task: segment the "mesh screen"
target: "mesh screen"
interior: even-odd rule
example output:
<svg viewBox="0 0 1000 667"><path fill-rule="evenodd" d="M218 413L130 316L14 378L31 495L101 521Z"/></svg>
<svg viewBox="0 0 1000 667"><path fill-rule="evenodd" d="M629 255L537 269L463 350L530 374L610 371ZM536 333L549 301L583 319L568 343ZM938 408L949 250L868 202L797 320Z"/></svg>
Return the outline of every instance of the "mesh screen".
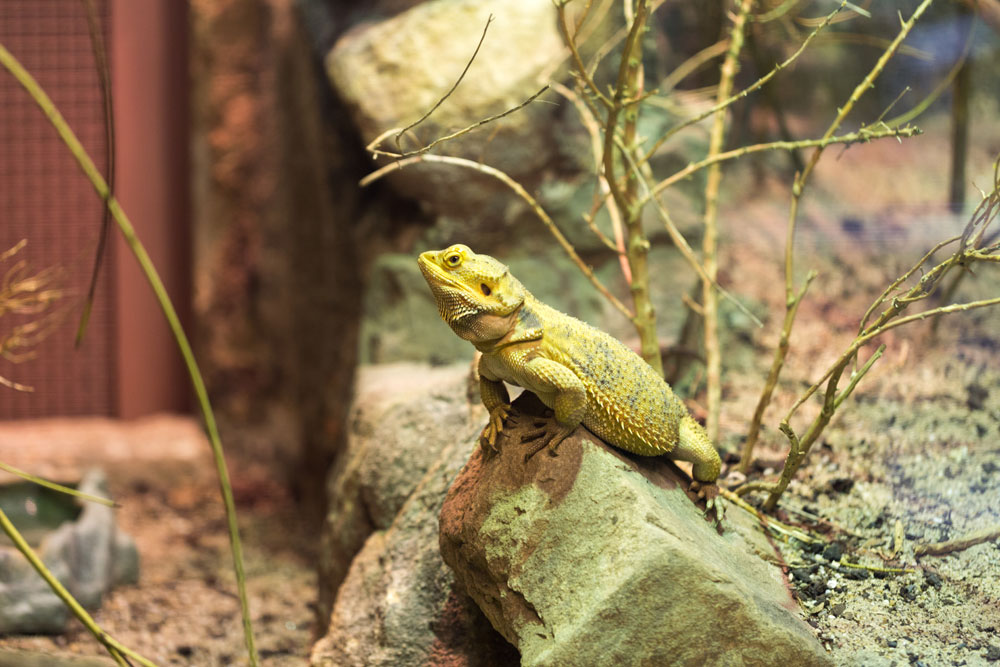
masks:
<svg viewBox="0 0 1000 667"><path fill-rule="evenodd" d="M52 332L18 363L0 358L0 376L35 388L30 394L0 387L0 419L65 415L111 415L114 408L115 369L112 276L113 264L109 253L105 259L86 338L80 349L74 349L73 341L83 299L87 290L102 217L102 205L76 162L27 93L7 71L0 68L0 253L26 238L26 247L0 266L0 280L10 281L9 271L20 262L26 262L25 275L52 267L58 269L60 286L69 292L46 322ZM78 0L0 0L0 41L32 73L62 113L102 172L106 174L106 142L101 91L89 34L85 3ZM0 316L0 338L34 318L6 313ZM107 36L109 1L91 0Z"/></svg>

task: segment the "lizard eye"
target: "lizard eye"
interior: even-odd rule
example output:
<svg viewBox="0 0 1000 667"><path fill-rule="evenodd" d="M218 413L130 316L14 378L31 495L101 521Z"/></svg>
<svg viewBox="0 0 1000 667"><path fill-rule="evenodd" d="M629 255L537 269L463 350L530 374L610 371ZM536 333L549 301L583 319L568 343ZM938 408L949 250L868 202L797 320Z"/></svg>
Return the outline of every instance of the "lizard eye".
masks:
<svg viewBox="0 0 1000 667"><path fill-rule="evenodd" d="M491 290L488 285L484 283L480 285L481 293L482 291L483 295L487 297L491 295Z"/></svg>
<svg viewBox="0 0 1000 667"><path fill-rule="evenodd" d="M448 255L445 259L445 261L449 266L456 267L461 263L461 255L457 253L453 253Z"/></svg>

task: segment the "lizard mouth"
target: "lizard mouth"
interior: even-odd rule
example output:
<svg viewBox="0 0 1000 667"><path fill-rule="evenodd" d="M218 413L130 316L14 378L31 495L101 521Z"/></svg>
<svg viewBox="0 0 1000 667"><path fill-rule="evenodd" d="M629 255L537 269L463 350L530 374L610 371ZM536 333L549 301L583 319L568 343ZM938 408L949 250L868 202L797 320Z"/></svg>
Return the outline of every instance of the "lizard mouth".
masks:
<svg viewBox="0 0 1000 667"><path fill-rule="evenodd" d="M418 264L431 290L438 307L439 313L444 320L450 324L471 315L479 313L482 309L478 296L468 285L453 277L450 273L435 262L434 257L438 254L433 251L428 251L421 254L418 258Z"/></svg>
<svg viewBox="0 0 1000 667"><path fill-rule="evenodd" d="M418 265L429 285L434 289L441 287L448 288L458 291L471 291L466 285L452 277L448 272L437 264L433 259L436 254L433 250L419 254L418 261Z"/></svg>

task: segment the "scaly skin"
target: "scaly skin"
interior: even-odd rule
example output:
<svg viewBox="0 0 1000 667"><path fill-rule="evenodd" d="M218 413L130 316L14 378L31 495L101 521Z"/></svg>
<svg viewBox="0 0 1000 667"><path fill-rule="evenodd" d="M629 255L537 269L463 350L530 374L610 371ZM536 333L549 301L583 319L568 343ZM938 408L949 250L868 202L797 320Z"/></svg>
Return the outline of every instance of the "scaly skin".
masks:
<svg viewBox="0 0 1000 667"><path fill-rule="evenodd" d="M481 397L491 417L481 436L481 445L494 447L510 408L505 381L531 391L554 412L555 422L537 433L526 459L548 446L551 452L581 423L611 445L645 456L664 455L693 463L693 486L721 519L721 504L716 501L720 459L703 428L696 422L663 379L638 355L614 338L581 321L557 311L535 299L501 262L459 244L443 250L423 252L417 262L433 293L440 314L458 336L469 341L483 353L479 365Z"/></svg>

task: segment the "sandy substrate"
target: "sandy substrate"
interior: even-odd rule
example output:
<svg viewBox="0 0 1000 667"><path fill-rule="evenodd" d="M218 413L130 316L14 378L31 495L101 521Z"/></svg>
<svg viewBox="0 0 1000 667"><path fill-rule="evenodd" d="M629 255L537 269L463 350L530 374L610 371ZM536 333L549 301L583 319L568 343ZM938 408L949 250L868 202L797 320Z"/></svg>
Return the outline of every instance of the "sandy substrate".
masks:
<svg viewBox="0 0 1000 667"><path fill-rule="evenodd" d="M119 527L136 539L141 559L140 584L114 590L94 616L103 629L129 647L160 665L237 665L246 663L241 622L222 505L208 447L195 420L187 417L159 416L128 423L102 419L53 420L0 424L0 461L56 479L69 479L88 466L99 465L108 472L112 496L122 505L118 512ZM302 665L313 637L315 588L314 555L318 546L308 535L291 500L263 469L235 464L232 473L245 548L249 590L258 648L265 665ZM103 655L103 650L74 618L66 635L51 637L11 637L0 639L0 648L33 650L58 655Z"/></svg>

